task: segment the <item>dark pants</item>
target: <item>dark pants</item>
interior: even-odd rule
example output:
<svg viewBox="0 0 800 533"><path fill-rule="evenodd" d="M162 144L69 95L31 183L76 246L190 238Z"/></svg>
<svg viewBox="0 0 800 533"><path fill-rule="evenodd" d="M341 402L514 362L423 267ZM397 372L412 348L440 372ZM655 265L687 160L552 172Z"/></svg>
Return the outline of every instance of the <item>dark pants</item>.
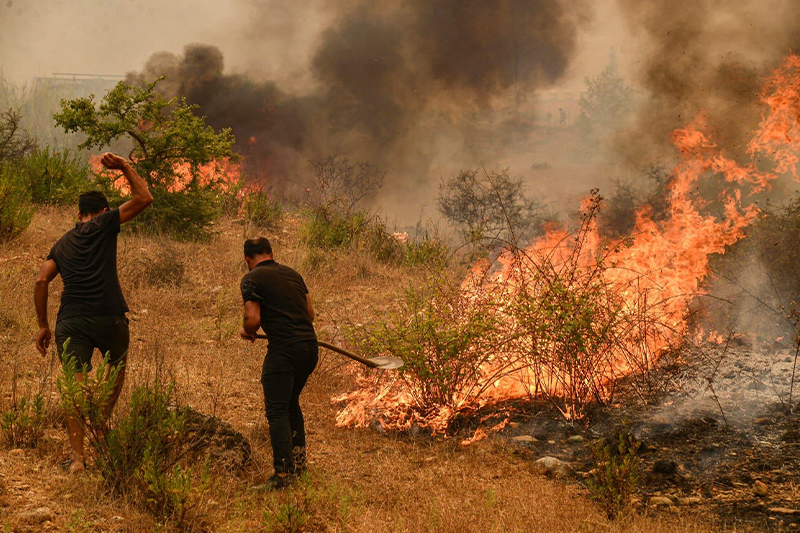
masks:
<svg viewBox="0 0 800 533"><path fill-rule="evenodd" d="M82 366L88 371L92 369L91 361L95 348L99 349L103 358L108 358L108 363L115 366L123 360L128 351L130 338L128 320L124 315L112 315L110 316L76 316L64 318L57 320L55 331L56 350L63 363L70 356L75 358L80 372ZM69 339L67 354L63 351L64 343Z"/></svg>
<svg viewBox="0 0 800 533"><path fill-rule="evenodd" d="M298 342L284 348L276 349L270 348L263 364L261 381L264 392L265 404L273 455L275 471L279 473L294 473L296 466L299 470L304 467L305 455L305 435L303 414L299 402L299 397L307 381L318 361L318 346L316 340ZM293 448L297 459L293 455Z"/></svg>

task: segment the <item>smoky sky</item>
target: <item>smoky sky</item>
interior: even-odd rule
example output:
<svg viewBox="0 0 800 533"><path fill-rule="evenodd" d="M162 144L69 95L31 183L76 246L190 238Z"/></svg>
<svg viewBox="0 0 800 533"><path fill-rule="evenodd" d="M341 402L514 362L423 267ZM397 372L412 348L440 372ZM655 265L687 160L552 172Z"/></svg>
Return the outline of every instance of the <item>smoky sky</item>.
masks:
<svg viewBox="0 0 800 533"><path fill-rule="evenodd" d="M747 141L760 118L759 98L763 81L787 54L800 49L800 4L793 0L742 1L738 0L618 0L621 10L641 45L642 52L636 71L636 81L645 91L644 102L639 112L636 127L621 137L620 150L636 164L646 163L664 151L671 131L688 123L701 110L709 116L713 139L733 157L745 157Z"/></svg>
<svg viewBox="0 0 800 533"><path fill-rule="evenodd" d="M291 93L270 81L257 81L246 73L228 74L222 52L215 45L188 44L181 54L162 52L151 55L141 71L128 76L146 80L165 75L161 88L170 96L182 96L195 105L214 127L233 127L238 149L248 157L251 173L271 173L289 177L308 158L331 153L365 159L395 170L394 175L424 174L425 162L418 157L434 132L420 130L420 124L437 115L450 125L466 113L486 109L520 94L551 86L564 76L577 52L579 31L591 17L588 2L559 0L413 0L400 4L341 5L318 37L310 58L308 90ZM414 153L414 165L407 163Z"/></svg>

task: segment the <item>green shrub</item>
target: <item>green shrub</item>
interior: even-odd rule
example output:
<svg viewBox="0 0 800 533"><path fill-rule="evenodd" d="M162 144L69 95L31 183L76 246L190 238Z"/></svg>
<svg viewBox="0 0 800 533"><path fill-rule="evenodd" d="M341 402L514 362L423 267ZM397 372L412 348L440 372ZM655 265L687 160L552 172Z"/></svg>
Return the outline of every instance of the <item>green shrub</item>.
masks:
<svg viewBox="0 0 800 533"><path fill-rule="evenodd" d="M185 434L186 410L174 405L174 384L163 384L158 379L153 383L139 386L132 392L127 413L119 419L115 428L108 432L108 403L121 367L111 367L102 361L93 373L84 373L83 382L76 379L77 367L74 358L69 358L64 365L64 371L58 382L65 411L79 422L87 437L103 482L116 494L133 492L139 502L161 519L167 519L179 527L184 521L188 512L197 506L209 485L209 463L195 482L196 472L179 464L184 455L183 438Z"/></svg>
<svg viewBox="0 0 800 533"><path fill-rule="evenodd" d="M81 157L66 150L62 152L52 152L47 148L43 150L38 149L34 151L21 162L21 169L23 173L23 179L29 189L33 203L44 205L71 205L76 206L79 195L92 187L88 165Z"/></svg>
<svg viewBox="0 0 800 533"><path fill-rule="evenodd" d="M288 499L287 501L271 505L263 511L263 519L262 524L268 533L300 533L306 530L304 528L310 519L309 512L309 500L302 494L295 493L293 498Z"/></svg>
<svg viewBox="0 0 800 533"><path fill-rule="evenodd" d="M196 482L191 468L185 469L175 463L170 470L164 470L161 459L152 451L148 450L145 455L139 476L139 480L144 488L147 507L157 518L162 520L166 519L179 526L185 522L188 513L199 505L210 484L210 459L206 458L202 475Z"/></svg>
<svg viewBox="0 0 800 533"><path fill-rule="evenodd" d="M353 243L369 226L369 220L366 213L360 211L344 214L322 207L318 207L311 210L310 215L302 230L302 238L307 245L323 249L329 249L345 247Z"/></svg>
<svg viewBox="0 0 800 533"><path fill-rule="evenodd" d="M418 231L415 238L408 238L404 239L402 253L402 262L407 265L412 266L421 266L426 265L440 270L449 264L452 252L448 244L441 239L439 235L438 228L434 225L430 225L423 231Z"/></svg>
<svg viewBox="0 0 800 533"><path fill-rule="evenodd" d="M601 441L590 445L594 463L594 468L587 482L591 498L600 503L610 518L618 518L629 504L638 484L638 458L636 454L640 445L634 438L628 435L620 434L617 443L608 443Z"/></svg>
<svg viewBox="0 0 800 533"><path fill-rule="evenodd" d="M245 194L242 204L246 219L253 224L261 228L274 228L278 226L283 217L283 204L275 195L269 192L260 190L254 190Z"/></svg>
<svg viewBox="0 0 800 533"><path fill-rule="evenodd" d="M210 237L212 223L220 215L227 184L224 168L224 162L235 162L236 156L232 152L233 138L230 128L216 131L205 123L205 119L196 115L197 106L189 105L185 100L176 98L168 100L155 88L161 79L149 83L119 83L105 95L98 105L93 96L62 101L60 112L54 115L55 122L68 133L79 132L86 136L79 148L103 148L118 140L125 139L133 145L130 157L131 164L147 184L154 199L153 205L136 218L131 227L145 232L168 233L182 240L204 239ZM114 192L109 182L119 174L102 172L97 177L109 193Z"/></svg>
<svg viewBox="0 0 800 533"><path fill-rule="evenodd" d="M154 199L153 206L144 211L125 226L135 231L149 234L168 235L179 241L206 241L212 237L212 228L222 211L220 192L212 187L193 185L180 192L171 192L158 188L150 189ZM126 199L116 190L101 187L107 195L111 203L118 206Z"/></svg>
<svg viewBox="0 0 800 533"><path fill-rule="evenodd" d="M4 163L0 162L0 243L12 240L21 234L31 223L35 210L30 198L30 194L21 179L21 174L17 164L9 162Z"/></svg>
<svg viewBox="0 0 800 533"><path fill-rule="evenodd" d="M460 285L435 274L423 288L409 287L405 292L396 311L375 317L375 322L364 327L352 328L347 332L349 339L361 352L371 356L386 355L401 358L405 364L399 371L422 413L442 408L455 408L462 399L478 396L494 382L483 374L483 364L493 360L499 377L506 368L498 355L502 353L503 343L497 336L496 308L488 301L476 306L460 289Z"/></svg>
<svg viewBox="0 0 800 533"><path fill-rule="evenodd" d="M5 441L12 447L36 447L44 433L47 421L47 412L42 394L38 393L31 399L24 396L14 403L8 411L0 412L0 430Z"/></svg>

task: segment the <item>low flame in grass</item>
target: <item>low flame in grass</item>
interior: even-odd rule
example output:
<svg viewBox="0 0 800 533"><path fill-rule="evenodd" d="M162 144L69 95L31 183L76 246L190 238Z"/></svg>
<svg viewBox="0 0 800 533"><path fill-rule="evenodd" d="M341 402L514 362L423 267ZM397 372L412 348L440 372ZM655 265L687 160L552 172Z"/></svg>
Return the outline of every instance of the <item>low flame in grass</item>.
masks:
<svg viewBox="0 0 800 533"><path fill-rule="evenodd" d="M185 190L195 178L200 186L216 185L217 189L223 193L240 183L241 175L241 165L230 161L229 158L223 158L199 166L196 172L192 172L191 164L184 161L176 162L173 167L175 172L174 181L166 188L171 192L180 192ZM103 166L99 155L90 155L89 160L90 166L95 174L110 180L114 188L126 195L130 193L126 179L120 172L110 171Z"/></svg>
<svg viewBox="0 0 800 533"><path fill-rule="evenodd" d="M518 339L494 359L490 357L481 369L484 386L472 387L476 394L455 398L448 407L421 410L413 378L362 376L360 389L334 399L343 406L336 419L339 426L367 426L375 422L392 429L409 429L416 424L444 434L455 414L532 396L555 398L576 395L585 400L608 401L618 378L637 372L648 372L663 353L682 341L688 333L687 315L690 301L703 293L701 283L707 273L709 254L724 253L727 247L743 237L745 228L759 216L756 205L742 206L742 187L749 187L751 194L768 189L779 175L790 173L797 179L797 165L800 148L800 57L791 54L766 82L761 99L763 106L761 123L748 146L749 162L742 164L727 157L707 134L707 116L701 113L687 126L674 132L671 140L681 156L668 184L668 210L657 220L648 206L637 212L634 232L627 241L608 242L601 239L590 213L595 197L584 202L585 223L577 234L550 227L544 237L523 250L507 249L493 267L477 264L462 286L463 295L477 305L492 300L500 303L501 324ZM568 291L596 290L588 293L614 307L625 320L610 322L612 340L598 356L588 374L574 371L571 366L555 366L531 354L552 352L554 347L546 334L526 342L525 327L512 310L514 299L527 292L543 291L540 281L544 269ZM716 217L701 212L704 202L696 192L699 179L708 174L721 175L732 187L721 194L724 216ZM561 402L559 406L566 417L578 417L579 402ZM775 162L772 172L759 171L755 161L764 156ZM485 427L466 443L488 434ZM501 365L510 365L507 373L496 372ZM394 355L388 345L385 354Z"/></svg>

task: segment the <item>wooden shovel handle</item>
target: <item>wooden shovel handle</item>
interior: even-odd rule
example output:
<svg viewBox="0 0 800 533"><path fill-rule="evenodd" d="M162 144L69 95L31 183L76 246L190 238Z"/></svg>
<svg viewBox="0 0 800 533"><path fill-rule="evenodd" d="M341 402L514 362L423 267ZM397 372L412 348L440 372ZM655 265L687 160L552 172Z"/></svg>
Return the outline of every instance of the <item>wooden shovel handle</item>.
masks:
<svg viewBox="0 0 800 533"><path fill-rule="evenodd" d="M349 358L359 362L371 368L377 368L379 365L369 359L360 356L337 346L323 341L317 340L318 346L323 347L336 352ZM262 339L267 339L267 336L262 334L257 334L255 338Z"/></svg>

